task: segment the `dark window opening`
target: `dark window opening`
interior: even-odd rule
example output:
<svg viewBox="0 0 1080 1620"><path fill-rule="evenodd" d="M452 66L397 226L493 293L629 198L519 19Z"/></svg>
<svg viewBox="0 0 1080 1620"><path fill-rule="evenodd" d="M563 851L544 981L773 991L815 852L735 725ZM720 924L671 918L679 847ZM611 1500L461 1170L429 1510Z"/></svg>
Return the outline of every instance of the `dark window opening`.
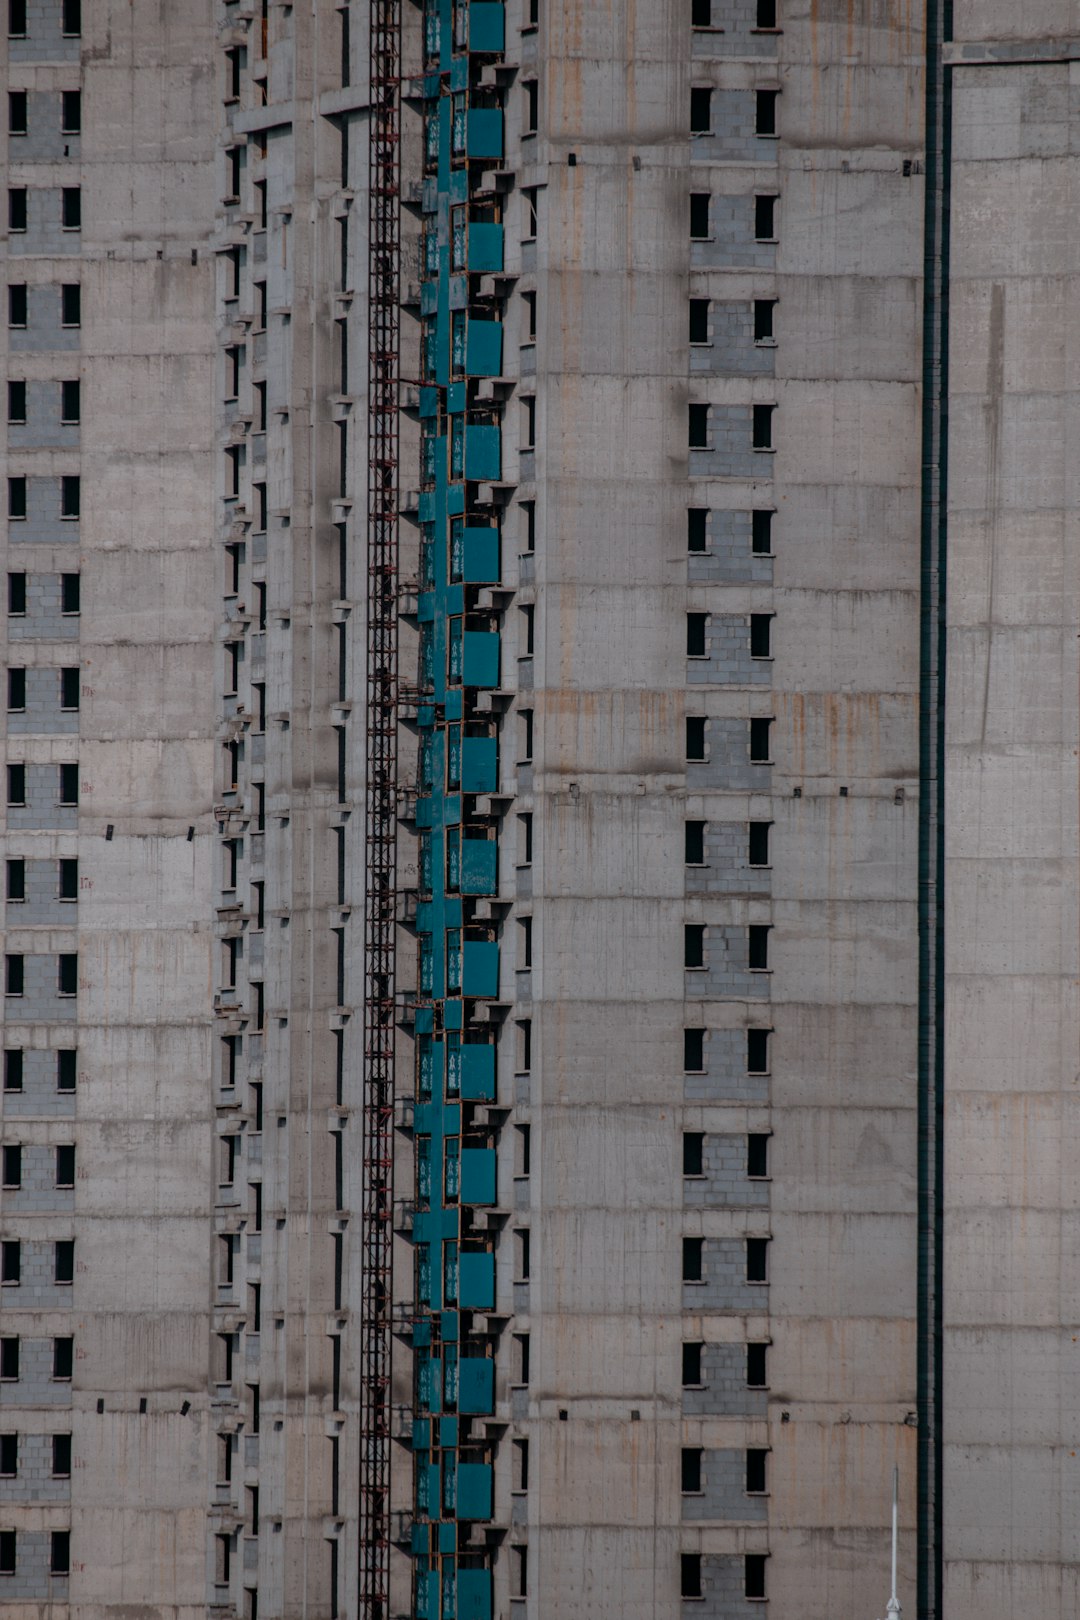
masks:
<svg viewBox="0 0 1080 1620"><path fill-rule="evenodd" d="M81 481L79 475L64 475L61 479L61 517L67 519L76 519L80 516L81 498Z"/></svg>
<svg viewBox="0 0 1080 1620"><path fill-rule="evenodd" d="M767 1265L769 1240L765 1238L746 1238L746 1280L750 1283L766 1283L768 1279Z"/></svg>
<svg viewBox="0 0 1080 1620"><path fill-rule="evenodd" d="M691 345L708 345L710 341L709 328L709 299L691 298L689 302L689 341Z"/></svg>
<svg viewBox="0 0 1080 1620"><path fill-rule="evenodd" d="M768 1164L769 1135L765 1133L750 1133L747 1138L747 1176L752 1179L766 1179L769 1173Z"/></svg>
<svg viewBox="0 0 1080 1620"><path fill-rule="evenodd" d="M24 616L26 612L27 597L26 592L26 575L24 571L17 573L8 573L8 616Z"/></svg>
<svg viewBox="0 0 1080 1620"><path fill-rule="evenodd" d="M702 1598L701 1554L697 1553L682 1553L680 1557L680 1595L684 1598Z"/></svg>
<svg viewBox="0 0 1080 1620"><path fill-rule="evenodd" d="M5 956L5 992L7 996L12 997L22 996L24 992L24 959L22 955L10 953Z"/></svg>
<svg viewBox="0 0 1080 1620"><path fill-rule="evenodd" d="M538 131L539 86L537 80L528 80L524 82L525 106L525 119L523 129L523 133L527 135L534 134Z"/></svg>
<svg viewBox="0 0 1080 1620"><path fill-rule="evenodd" d="M79 327L81 323L81 284L63 284L61 289L62 323L64 327Z"/></svg>
<svg viewBox="0 0 1080 1620"><path fill-rule="evenodd" d="M77 1048L63 1048L57 1050L56 1059L56 1084L58 1092L75 1092L76 1085Z"/></svg>
<svg viewBox="0 0 1080 1620"><path fill-rule="evenodd" d="M704 1039L705 1031L700 1028L688 1028L683 1031L684 1042L683 1065L685 1073L698 1073L703 1072L705 1067L704 1056Z"/></svg>
<svg viewBox="0 0 1080 1620"><path fill-rule="evenodd" d="M686 720L686 757L688 761L703 761L707 758L706 747L706 734L707 718L702 716L689 716Z"/></svg>
<svg viewBox="0 0 1080 1620"><path fill-rule="evenodd" d="M682 1173L684 1177L700 1177L704 1175L704 1151L705 1135L700 1132L683 1132L683 1160Z"/></svg>
<svg viewBox="0 0 1080 1620"><path fill-rule="evenodd" d="M0 1153L0 1183L4 1188L19 1189L22 1184L22 1148L20 1144L6 1144Z"/></svg>
<svg viewBox="0 0 1080 1620"><path fill-rule="evenodd" d="M20 1375L20 1339L15 1336L8 1336L0 1339L0 1380L7 1381L17 1381Z"/></svg>
<svg viewBox="0 0 1080 1620"><path fill-rule="evenodd" d="M748 840L748 864L752 867L768 867L770 863L770 841L771 823L755 821L748 824L749 835Z"/></svg>
<svg viewBox="0 0 1080 1620"><path fill-rule="evenodd" d="M704 1239L700 1237L684 1237L682 1241L682 1281L687 1282L699 1282L703 1280Z"/></svg>
<svg viewBox="0 0 1080 1620"><path fill-rule="evenodd" d="M62 229L76 231L81 229L81 187L63 187L61 201Z"/></svg>
<svg viewBox="0 0 1080 1620"><path fill-rule="evenodd" d="M767 1449L747 1449L746 1456L746 1490L748 1494L764 1494L767 1488L766 1483Z"/></svg>
<svg viewBox="0 0 1080 1620"><path fill-rule="evenodd" d="M65 36L77 36L81 34L81 0L63 0L63 12L62 31Z"/></svg>
<svg viewBox="0 0 1080 1620"><path fill-rule="evenodd" d="M703 1382L702 1372L703 1344L699 1342L689 1342L682 1345L682 1387L700 1387Z"/></svg>
<svg viewBox="0 0 1080 1620"><path fill-rule="evenodd" d="M25 764L12 764L7 766L7 802L9 806L24 806L26 802L26 769Z"/></svg>
<svg viewBox="0 0 1080 1620"><path fill-rule="evenodd" d="M707 133L711 130L711 112L712 90L708 87L692 87L690 95L690 130L692 134Z"/></svg>
<svg viewBox="0 0 1080 1620"><path fill-rule="evenodd" d="M710 208L711 196L707 193L690 193L690 240L708 240L710 232Z"/></svg>
<svg viewBox="0 0 1080 1620"><path fill-rule="evenodd" d="M6 861L6 898L9 902L14 901L20 902L25 900L25 861L21 858L13 858Z"/></svg>
<svg viewBox="0 0 1080 1620"><path fill-rule="evenodd" d="M710 28L712 24L712 0L692 0L692 11L691 22L693 28Z"/></svg>
<svg viewBox="0 0 1080 1620"><path fill-rule="evenodd" d="M754 213L755 239L761 241L776 240L776 205L778 198L774 195L756 195L754 201Z"/></svg>
<svg viewBox="0 0 1080 1620"><path fill-rule="evenodd" d="M77 134L81 132L81 92L77 90L64 90L62 96L61 133L66 134Z"/></svg>
<svg viewBox="0 0 1080 1620"><path fill-rule="evenodd" d="M25 710L26 704L26 668L12 667L8 671L8 696L7 707L10 712L20 712Z"/></svg>
<svg viewBox="0 0 1080 1620"><path fill-rule="evenodd" d="M76 996L78 987L78 958L77 953L60 953L58 960L58 991L61 996Z"/></svg>
<svg viewBox="0 0 1080 1620"><path fill-rule="evenodd" d="M684 1447L681 1451L681 1490L683 1494L700 1494L702 1489L702 1448Z"/></svg>
<svg viewBox="0 0 1080 1620"><path fill-rule="evenodd" d="M756 299L753 304L754 324L754 340L759 343L772 341L775 335L774 330L774 316L777 300Z"/></svg>
<svg viewBox="0 0 1080 1620"><path fill-rule="evenodd" d="M18 380L8 382L8 423L22 424L26 423L27 387L25 380Z"/></svg>
<svg viewBox="0 0 1080 1620"><path fill-rule="evenodd" d="M61 1478L70 1476L71 1470L71 1450L72 1438L71 1434L53 1434L52 1439L52 1476Z"/></svg>
<svg viewBox="0 0 1080 1620"><path fill-rule="evenodd" d="M704 553L707 549L707 532L708 508L689 508L687 515L688 520L687 529L687 548L690 553Z"/></svg>
<svg viewBox="0 0 1080 1620"><path fill-rule="evenodd" d="M8 7L8 37L18 38L25 37L27 32L27 11L26 0L9 0Z"/></svg>
<svg viewBox="0 0 1080 1620"><path fill-rule="evenodd" d="M767 1074L769 1070L769 1038L771 1031L764 1029L747 1029L747 1073L752 1074Z"/></svg>
<svg viewBox="0 0 1080 1620"><path fill-rule="evenodd" d="M760 29L773 29L777 27L777 0L757 0L756 13L756 27Z"/></svg>
<svg viewBox="0 0 1080 1620"><path fill-rule="evenodd" d="M78 615L81 610L81 582L79 573L64 573L60 575L61 589L61 614L66 615Z"/></svg>
<svg viewBox="0 0 1080 1620"><path fill-rule="evenodd" d="M66 424L78 423L81 418L81 388L79 379L61 381L61 420Z"/></svg>
<svg viewBox="0 0 1080 1620"><path fill-rule="evenodd" d="M76 1150L74 1145L70 1144L56 1146L55 1155L55 1184L58 1189L69 1189L75 1186L75 1160Z"/></svg>
<svg viewBox="0 0 1080 1620"><path fill-rule="evenodd" d="M54 1282L59 1285L66 1285L72 1283L74 1278L74 1253L75 1245L74 1240L58 1240L54 1245Z"/></svg>
<svg viewBox="0 0 1080 1620"><path fill-rule="evenodd" d="M702 658L707 656L706 637L708 614L694 612L687 615L687 638L686 649L688 657Z"/></svg>
<svg viewBox="0 0 1080 1620"><path fill-rule="evenodd" d="M750 614L750 651L753 658L767 659L771 657L771 632L772 614Z"/></svg>
<svg viewBox="0 0 1080 1620"><path fill-rule="evenodd" d="M9 231L19 233L25 233L27 229L28 203L26 187L14 187L9 189L8 194Z"/></svg>
<svg viewBox="0 0 1080 1620"><path fill-rule="evenodd" d="M9 134L17 136L26 135L28 128L28 94L25 90L9 91L9 122L8 126Z"/></svg>
<svg viewBox="0 0 1080 1620"><path fill-rule="evenodd" d="M688 406L688 444L690 449L708 449L709 408L707 404L693 403Z"/></svg>
<svg viewBox="0 0 1080 1620"><path fill-rule="evenodd" d="M60 858L59 863L59 898L64 901L73 901L78 899L78 860L74 858Z"/></svg>
<svg viewBox="0 0 1080 1620"><path fill-rule="evenodd" d="M777 132L777 104L779 92L775 90L757 90L755 98L755 131L758 136L775 136Z"/></svg>
<svg viewBox="0 0 1080 1620"><path fill-rule="evenodd" d="M65 1530L55 1530L50 1533L50 1573L54 1575L68 1575L70 1571L70 1533Z"/></svg>
<svg viewBox="0 0 1080 1620"><path fill-rule="evenodd" d="M744 1560L744 1595L751 1599L765 1599L765 1582L766 1554L746 1554Z"/></svg>
<svg viewBox="0 0 1080 1620"><path fill-rule="evenodd" d="M27 324L28 306L28 294L27 283L13 283L8 286L8 325L12 328L25 328Z"/></svg>
<svg viewBox="0 0 1080 1620"><path fill-rule="evenodd" d="M752 550L755 555L769 555L772 551L772 522L774 514L771 510L754 510L752 514Z"/></svg>
<svg viewBox="0 0 1080 1620"><path fill-rule="evenodd" d="M769 937L771 930L770 925L750 924L747 929L748 943L748 965L751 971L766 971L768 967Z"/></svg>
<svg viewBox="0 0 1080 1620"><path fill-rule="evenodd" d="M21 1243L16 1240L4 1240L0 1245L0 1282L10 1286L18 1286L21 1280Z"/></svg>
<svg viewBox="0 0 1080 1620"><path fill-rule="evenodd" d="M18 1433L6 1433L0 1437L0 1477L17 1477L18 1471Z"/></svg>
<svg viewBox="0 0 1080 1620"><path fill-rule="evenodd" d="M751 1388L762 1388L767 1386L766 1367L767 1343L748 1343L746 1347L746 1385Z"/></svg>
<svg viewBox="0 0 1080 1620"><path fill-rule="evenodd" d="M70 666L61 669L61 709L66 710L77 710L80 705L80 673L79 668Z"/></svg>
<svg viewBox="0 0 1080 1620"><path fill-rule="evenodd" d="M700 969L704 967L705 945L705 924L686 924L684 928L684 966L688 969Z"/></svg>
<svg viewBox="0 0 1080 1620"><path fill-rule="evenodd" d="M772 756L770 752L772 719L765 719L753 718L750 722L750 758L752 762L768 762Z"/></svg>
<svg viewBox="0 0 1080 1620"><path fill-rule="evenodd" d="M17 1533L13 1530L0 1531L0 1574L15 1574L17 1567Z"/></svg>
<svg viewBox="0 0 1080 1620"><path fill-rule="evenodd" d="M693 820L685 822L685 848L684 857L686 865L701 865L705 863L705 838L706 822Z"/></svg>
<svg viewBox="0 0 1080 1620"><path fill-rule="evenodd" d="M61 1337L53 1339L53 1355L52 1376L55 1380L62 1381L70 1380L73 1375L74 1347L74 1341L72 1337Z"/></svg>
<svg viewBox="0 0 1080 1620"><path fill-rule="evenodd" d="M21 521L26 519L27 511L27 478L23 475L8 477L8 516L11 521Z"/></svg>
<svg viewBox="0 0 1080 1620"><path fill-rule="evenodd" d="M59 803L64 806L70 806L79 804L79 767L77 763L60 764L59 771Z"/></svg>
<svg viewBox="0 0 1080 1620"><path fill-rule="evenodd" d="M772 405L753 405L752 410L752 441L754 450L771 450L773 446L773 417L776 407Z"/></svg>
<svg viewBox="0 0 1080 1620"><path fill-rule="evenodd" d="M4 1049L4 1060L3 1087L5 1092L23 1092L23 1049Z"/></svg>

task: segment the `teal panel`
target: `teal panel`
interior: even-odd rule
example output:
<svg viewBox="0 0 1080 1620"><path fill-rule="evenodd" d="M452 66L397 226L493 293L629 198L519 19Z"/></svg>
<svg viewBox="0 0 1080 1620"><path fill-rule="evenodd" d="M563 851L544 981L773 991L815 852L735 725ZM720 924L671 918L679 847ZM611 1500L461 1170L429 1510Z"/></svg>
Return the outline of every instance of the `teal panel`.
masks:
<svg viewBox="0 0 1080 1620"><path fill-rule="evenodd" d="M496 791L498 781L497 740L493 738L466 737L462 740L461 783L463 792L476 794Z"/></svg>
<svg viewBox="0 0 1080 1620"><path fill-rule="evenodd" d="M489 1464L459 1463L457 1471L457 1490L456 1515L459 1520L485 1520L492 1516L492 1468Z"/></svg>
<svg viewBox="0 0 1080 1620"><path fill-rule="evenodd" d="M468 268L472 273L501 272L504 266L504 244L503 227L500 223L470 223L468 235Z"/></svg>
<svg viewBox="0 0 1080 1620"><path fill-rule="evenodd" d="M462 685L483 688L497 688L499 683L499 667L500 639L497 632L465 631L462 637Z"/></svg>
<svg viewBox="0 0 1080 1620"><path fill-rule="evenodd" d="M501 158L503 153L503 115L499 109L472 108L467 113L466 136L466 153L469 158Z"/></svg>
<svg viewBox="0 0 1080 1620"><path fill-rule="evenodd" d="M471 51L478 52L501 53L504 49L505 39L504 6L491 0L472 0L469 9L469 47Z"/></svg>
<svg viewBox="0 0 1080 1620"><path fill-rule="evenodd" d="M491 1571L484 1569L460 1569L458 1573L457 1597L458 1601L458 1620L492 1620L492 1584Z"/></svg>
<svg viewBox="0 0 1080 1620"><path fill-rule="evenodd" d="M464 1253L460 1256L459 1303L462 1309L489 1310L494 1309L495 1291L494 1255L486 1253Z"/></svg>
<svg viewBox="0 0 1080 1620"><path fill-rule="evenodd" d="M494 895L497 888L497 868L498 846L495 841L470 838L464 838L461 845L460 889L463 894L474 895Z"/></svg>
<svg viewBox="0 0 1080 1620"><path fill-rule="evenodd" d="M460 1074L460 1092L462 1099L467 1101L490 1100L495 1098L495 1047L489 1044L480 1045L466 1044L459 1048Z"/></svg>
<svg viewBox="0 0 1080 1620"><path fill-rule="evenodd" d="M499 426L468 423L465 432L464 470L465 478L472 481L498 481L501 476L501 439Z"/></svg>
<svg viewBox="0 0 1080 1620"><path fill-rule="evenodd" d="M499 531L494 527L474 527L463 530L463 549L462 576L465 581L471 583L484 583L496 581L500 578L499 545Z"/></svg>
<svg viewBox="0 0 1080 1620"><path fill-rule="evenodd" d="M503 328L499 321L473 320L468 321L467 332L465 368L468 376L496 377L501 376Z"/></svg>
<svg viewBox="0 0 1080 1620"><path fill-rule="evenodd" d="M494 1205L496 1201L496 1154L494 1149L462 1149L460 1156L460 1199L462 1203L473 1205Z"/></svg>
<svg viewBox="0 0 1080 1620"><path fill-rule="evenodd" d="M464 996L494 998L498 993L499 961L499 948L497 942L475 941L466 941L463 946L462 992Z"/></svg>
<svg viewBox="0 0 1080 1620"><path fill-rule="evenodd" d="M463 1358L459 1364L458 1410L463 1414L488 1414L494 1411L494 1360L487 1358Z"/></svg>

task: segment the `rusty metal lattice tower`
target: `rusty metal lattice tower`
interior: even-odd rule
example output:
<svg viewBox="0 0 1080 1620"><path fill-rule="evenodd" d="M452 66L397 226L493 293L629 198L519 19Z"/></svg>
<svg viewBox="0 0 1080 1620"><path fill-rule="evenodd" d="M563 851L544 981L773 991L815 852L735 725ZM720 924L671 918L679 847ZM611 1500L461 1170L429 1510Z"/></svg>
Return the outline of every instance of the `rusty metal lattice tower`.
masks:
<svg viewBox="0 0 1080 1620"><path fill-rule="evenodd" d="M395 1008L395 891L397 784L398 387L399 367L400 0L370 0L370 82L368 338L368 469L367 552L364 1017L362 1258L363 1268L360 1326L361 1374L359 1620L389 1620L389 1512L393 1096Z"/></svg>

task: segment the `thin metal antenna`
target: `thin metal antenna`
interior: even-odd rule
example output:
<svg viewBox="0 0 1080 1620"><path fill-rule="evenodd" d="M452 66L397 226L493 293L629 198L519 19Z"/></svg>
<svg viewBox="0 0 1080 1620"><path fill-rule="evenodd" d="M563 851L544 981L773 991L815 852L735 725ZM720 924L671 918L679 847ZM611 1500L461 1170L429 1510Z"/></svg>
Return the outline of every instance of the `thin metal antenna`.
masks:
<svg viewBox="0 0 1080 1620"><path fill-rule="evenodd" d="M893 1475L891 1558L891 1595L887 1606L886 1620L899 1620L901 1609L897 1595L898 1524L898 1498L899 1468L896 1464Z"/></svg>

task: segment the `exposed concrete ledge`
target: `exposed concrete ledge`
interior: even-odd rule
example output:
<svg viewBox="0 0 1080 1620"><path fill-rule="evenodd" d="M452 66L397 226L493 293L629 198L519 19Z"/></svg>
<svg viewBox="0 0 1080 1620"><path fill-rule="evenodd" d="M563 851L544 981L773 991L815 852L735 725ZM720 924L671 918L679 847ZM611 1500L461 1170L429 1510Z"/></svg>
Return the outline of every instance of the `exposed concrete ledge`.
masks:
<svg viewBox="0 0 1080 1620"><path fill-rule="evenodd" d="M969 65L1002 65L1080 60L1080 39L1068 38L1030 41L995 40L967 42L957 41L947 42L943 48L944 64L950 67Z"/></svg>

